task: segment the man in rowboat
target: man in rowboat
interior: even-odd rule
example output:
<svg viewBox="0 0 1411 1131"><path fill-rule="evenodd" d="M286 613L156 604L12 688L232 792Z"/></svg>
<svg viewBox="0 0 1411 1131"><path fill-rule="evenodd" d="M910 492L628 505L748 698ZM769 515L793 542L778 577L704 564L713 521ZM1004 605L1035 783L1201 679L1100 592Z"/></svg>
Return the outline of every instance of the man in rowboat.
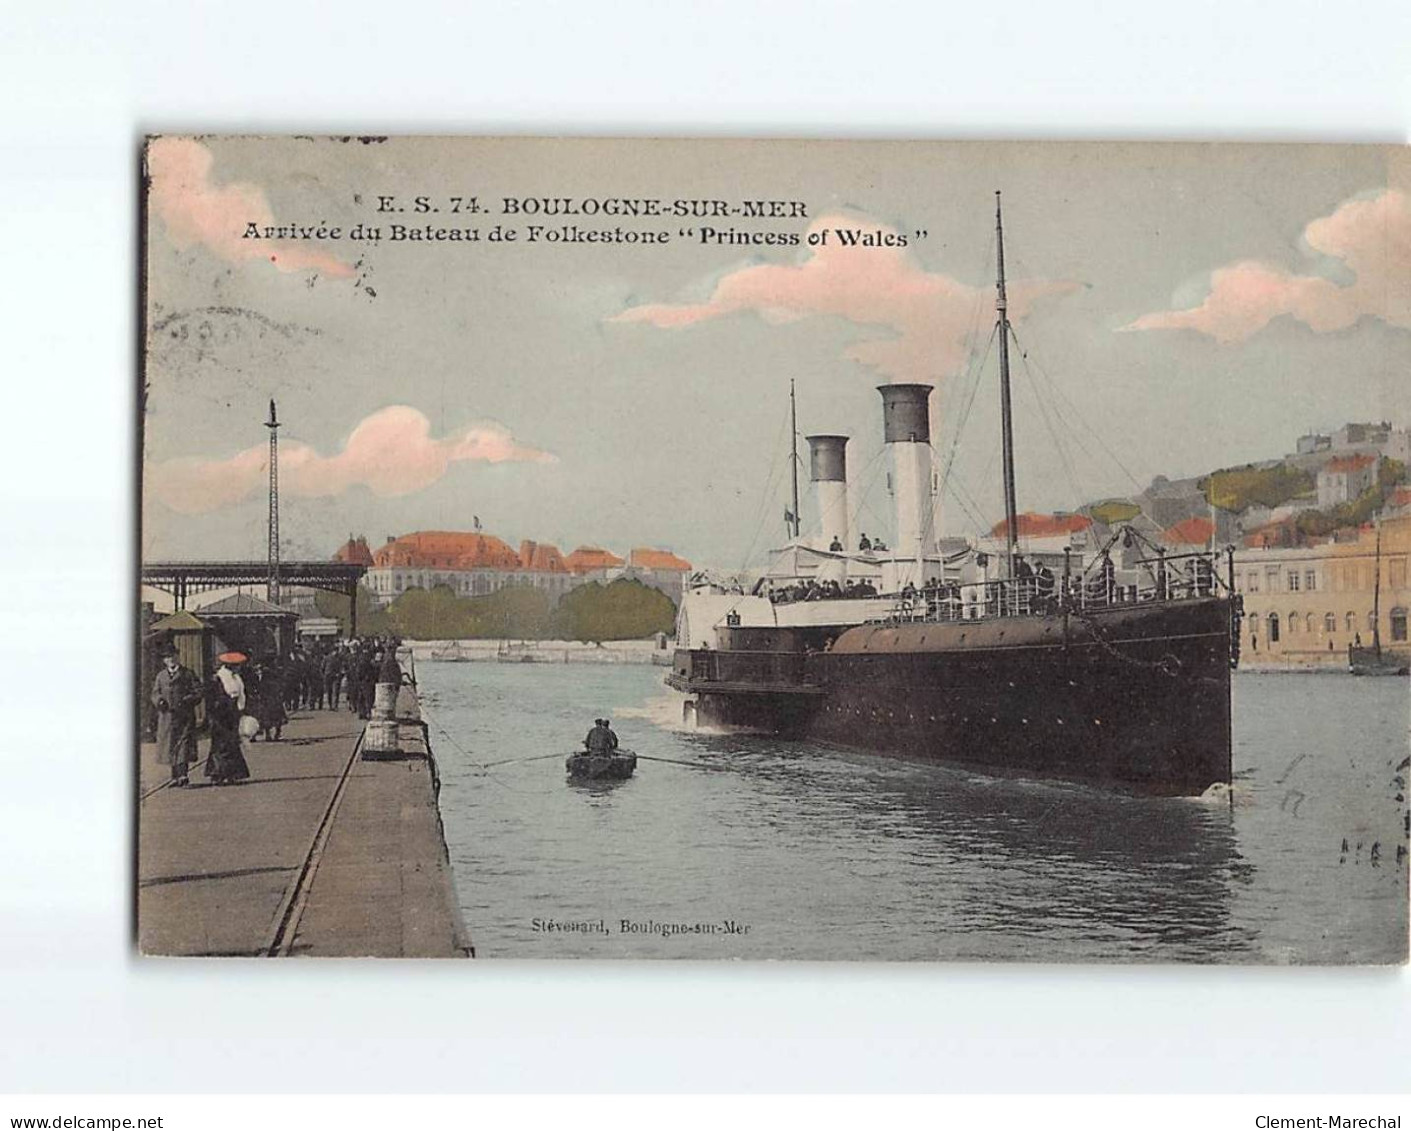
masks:
<svg viewBox="0 0 1411 1131"><path fill-rule="evenodd" d="M595 719L595 725L585 738L584 744L589 755L608 757L615 751L618 745L617 737L610 727L608 719L604 718Z"/></svg>

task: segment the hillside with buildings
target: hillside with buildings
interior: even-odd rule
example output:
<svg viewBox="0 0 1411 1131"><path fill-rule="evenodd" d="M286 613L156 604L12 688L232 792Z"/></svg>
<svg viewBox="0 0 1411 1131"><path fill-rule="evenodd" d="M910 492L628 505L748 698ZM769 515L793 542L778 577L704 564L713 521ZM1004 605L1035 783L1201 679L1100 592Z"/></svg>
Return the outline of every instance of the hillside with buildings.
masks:
<svg viewBox="0 0 1411 1131"><path fill-rule="evenodd" d="M1328 433L1312 432L1298 438L1293 451L1281 457L1175 480L1159 476L1141 493L1087 505L1070 514L1017 516L1021 549L1033 554L1061 553L1064 546L1089 556L1103 547L1124 523L1171 552L1232 547L1236 591L1243 599L1241 667L1271 669L1346 669L1349 646L1371 646L1375 640L1392 653L1411 653L1408 637L1408 558L1411 554L1411 432L1385 423L1350 423ZM1006 531L1002 523L990 533L995 545L1002 545Z"/></svg>

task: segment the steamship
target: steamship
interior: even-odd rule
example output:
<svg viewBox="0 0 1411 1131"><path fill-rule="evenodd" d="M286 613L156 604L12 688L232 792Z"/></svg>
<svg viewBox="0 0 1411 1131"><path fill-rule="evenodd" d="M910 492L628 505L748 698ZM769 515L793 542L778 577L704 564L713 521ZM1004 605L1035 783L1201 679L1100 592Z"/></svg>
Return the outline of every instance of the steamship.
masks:
<svg viewBox="0 0 1411 1131"><path fill-rule="evenodd" d="M1233 592L1232 551L1172 555L1130 526L1116 526L1102 544L1021 555L1015 493L1002 213L996 193L997 318L1005 511L1003 548L942 540L936 516L942 487L930 444L930 384L880 385L884 439L891 456L898 539L891 549L851 542L845 435L808 435L811 478L821 519L821 537L807 540L800 533L796 460L788 541L750 592L704 583L687 589L677 616L677 647L666 683L686 695L683 713L694 722L820 741L902 758L951 764L995 775L1074 781L1142 795L1199 795L1231 779L1230 671L1237 658L1239 603ZM796 404L791 386L791 417L797 437Z"/></svg>

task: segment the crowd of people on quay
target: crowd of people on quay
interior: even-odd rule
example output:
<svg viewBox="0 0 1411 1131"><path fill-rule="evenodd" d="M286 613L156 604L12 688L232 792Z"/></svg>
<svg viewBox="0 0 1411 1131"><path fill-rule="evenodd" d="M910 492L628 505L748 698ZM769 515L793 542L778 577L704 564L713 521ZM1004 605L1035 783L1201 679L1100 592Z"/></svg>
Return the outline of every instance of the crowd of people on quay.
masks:
<svg viewBox="0 0 1411 1131"><path fill-rule="evenodd" d="M284 655L249 656L236 650L217 655L215 672L206 683L181 663L175 645L169 643L161 649L162 665L154 681L150 701L157 714L157 761L170 767L171 786L187 787L192 766L197 762L197 707L203 703L212 745L203 771L212 784L221 785L247 780L250 774L240 740L278 742L293 710L338 710L342 702L361 719L370 718L378 682L401 683L401 670L396 658L397 638L364 637L332 641L317 641L297 645Z"/></svg>

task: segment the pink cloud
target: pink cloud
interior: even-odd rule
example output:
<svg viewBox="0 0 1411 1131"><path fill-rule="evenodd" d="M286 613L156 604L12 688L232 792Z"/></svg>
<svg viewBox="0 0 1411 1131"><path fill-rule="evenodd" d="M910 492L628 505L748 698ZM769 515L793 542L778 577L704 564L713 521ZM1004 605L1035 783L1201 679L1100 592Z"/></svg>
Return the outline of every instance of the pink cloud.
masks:
<svg viewBox="0 0 1411 1131"><path fill-rule="evenodd" d="M230 263L265 260L283 272L315 271L335 277L352 277L354 267L310 243L241 238L251 222L262 229L276 222L264 193L256 185L239 183L216 186L210 176L214 159L211 151L196 140L163 136L150 141L147 154L151 207L164 223L167 234L179 249L198 244Z"/></svg>
<svg viewBox="0 0 1411 1131"><path fill-rule="evenodd" d="M384 498L409 494L436 483L455 462L555 462L556 456L518 444L508 430L495 423L474 424L440 440L432 437L429 419L409 406L390 406L367 417L356 426L336 456L321 456L313 447L294 441L280 443L280 491L300 497L332 497L361 484ZM147 483L154 496L173 510L186 514L204 513L241 502L264 490L268 472L267 447L261 444L224 459L179 458L149 467Z"/></svg>
<svg viewBox="0 0 1411 1131"><path fill-rule="evenodd" d="M1345 286L1316 275L1297 274L1256 261L1238 262L1212 271L1209 294L1199 306L1185 310L1156 312L1144 315L1123 330L1191 329L1227 343L1247 339L1279 316L1289 315L1320 333L1344 329L1368 315L1397 326L1411 328L1411 197L1393 188L1371 198L1350 200L1307 226L1302 237L1311 250L1341 261L1354 278Z"/></svg>
<svg viewBox="0 0 1411 1131"><path fill-rule="evenodd" d="M661 328L676 329L741 312L754 312L772 323L821 315L837 316L863 326L891 330L892 336L853 344L846 355L897 380L932 380L958 370L966 359L966 347L979 303L993 304L993 286L971 287L948 276L924 271L907 248L840 246L832 229L846 228L893 236L896 230L879 223L833 214L812 222L809 233L829 231L828 244L811 249L807 260L797 265L756 265L737 270L722 277L708 301L696 304L649 304L629 308L609 321L647 323ZM1022 318L1040 298L1076 291L1079 283L1032 281L1013 282L1008 288L1011 320Z"/></svg>

